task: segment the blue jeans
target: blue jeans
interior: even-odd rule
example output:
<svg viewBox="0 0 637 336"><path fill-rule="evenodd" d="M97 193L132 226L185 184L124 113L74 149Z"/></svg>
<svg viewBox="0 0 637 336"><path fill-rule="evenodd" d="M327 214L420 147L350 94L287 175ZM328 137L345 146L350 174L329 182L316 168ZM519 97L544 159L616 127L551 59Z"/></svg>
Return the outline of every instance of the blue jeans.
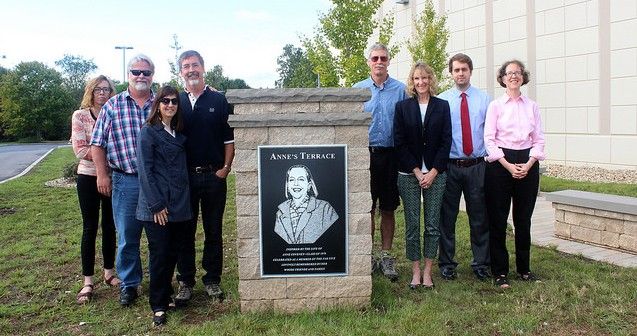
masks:
<svg viewBox="0 0 637 336"><path fill-rule="evenodd" d="M200 207L205 238L202 261L202 266L206 273L201 279L204 284L220 284L223 266L222 223L226 200L227 190L227 181L216 176L214 172L207 172L203 173L190 173L190 184L191 206L194 218L183 227L183 234L180 238L177 264L178 275L176 280L185 282L189 286L195 286L195 241L198 217Z"/></svg>
<svg viewBox="0 0 637 336"><path fill-rule="evenodd" d="M139 184L137 175L125 174L117 172L113 172L112 179L112 202L114 219L117 230L118 238L118 245L116 265L118 273L122 282L120 287L136 287L140 285L142 280L142 271L140 253L140 240L143 227L143 223L135 218L136 211L138 200Z"/></svg>

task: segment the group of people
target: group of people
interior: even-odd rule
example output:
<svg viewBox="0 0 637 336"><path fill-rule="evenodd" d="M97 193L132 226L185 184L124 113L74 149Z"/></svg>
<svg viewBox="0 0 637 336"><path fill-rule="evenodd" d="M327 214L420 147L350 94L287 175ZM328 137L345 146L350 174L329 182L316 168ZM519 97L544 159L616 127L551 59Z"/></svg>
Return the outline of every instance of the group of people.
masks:
<svg viewBox="0 0 637 336"><path fill-rule="evenodd" d="M480 281L492 278L498 287L508 288L509 256L506 246L507 220L512 202L515 233L516 272L523 281L538 280L529 268L530 226L539 183L538 161L544 159L544 140L538 105L521 92L520 87L529 82L529 74L522 62L515 60L505 62L498 71L497 80L506 92L493 102L486 93L471 85L473 65L470 57L462 53L452 56L447 65L455 86L437 96L437 82L431 66L421 62L412 65L406 85L388 75L390 55L385 45L375 43L367 53L371 76L353 86L371 90L371 99L364 104L364 110L372 114L369 135L372 237L376 226L376 213L380 213L381 252L372 259L373 266L393 281L399 279L391 252L395 228L395 211L402 200L404 209L406 257L412 262L412 277L408 288L434 288L432 269L439 250L439 270L443 279L452 280L457 278L455 254L455 224L459 210L460 197L464 193L470 228L473 272ZM94 286L95 243L101 209L104 283L120 288L119 303L125 307L135 302L142 279L140 244L142 229L146 232L149 254L149 299L155 325L166 324L166 313L172 304L183 305L191 299L195 282L195 235L200 211L205 235L202 265L206 273L202 278L206 293L214 299L224 299L220 284L223 264L222 223L227 191L226 180L234 158L234 134L227 122L231 109L224 96L204 83L204 60L198 52L190 50L181 54L177 63L186 88L182 93L172 86L163 86L156 94L151 89L155 65L146 55L137 55L128 62L128 89L118 94L109 78L100 75L87 84L81 106L72 116L72 141L74 152L79 159L77 189L83 224L81 251L84 286L76 296L80 305L91 300ZM305 166L290 167L287 179L301 193L311 177ZM176 269L179 288L173 299L172 279ZM306 241L308 237L293 234L289 242ZM285 237L282 220L276 232ZM421 244L421 216L425 220Z"/></svg>
<svg viewBox="0 0 637 336"><path fill-rule="evenodd" d="M128 62L128 89L116 95L114 85L107 77L100 76L88 82L80 109L73 113L71 138L75 154L79 158L77 188L83 223L81 251L84 285L77 295L77 303L82 304L91 301L94 287L95 242L101 208L102 242L105 284L120 287L119 304L129 306L136 301L142 280L140 245L142 230L146 233L149 255L149 300L155 325L166 324L168 309L175 305L184 305L191 299L195 282L195 239L200 209L205 238L202 265L206 273L202 278L206 293L213 299L223 300L224 294L220 286L223 263L222 223L227 191L226 180L234 158L234 133L227 123L231 109L224 95L208 87L204 81L204 60L198 52L190 50L181 54L177 63L186 88L182 93L172 86L162 86L156 94L150 89L155 69L150 58L140 53ZM172 279L176 268L179 287L173 299Z"/></svg>
<svg viewBox="0 0 637 336"><path fill-rule="evenodd" d="M411 67L406 86L389 75L390 54L386 46L376 43L369 49L367 62L370 68L370 77L353 86L371 90L371 99L364 104L364 110L373 114L369 130L371 209L371 233L375 233L376 213L380 213L381 250L372 258L372 267L394 282L398 277L394 258L391 254L395 228L395 211L402 200L404 211L406 256L412 263L412 277L408 288L435 288L432 276L434 261L439 253L438 265L441 277L449 281L457 278L455 227L459 210L460 198L464 194L470 229L471 248L473 255L471 266L478 280L492 279L498 288L509 288L509 256L506 245L507 221L511 206L515 238L516 273L521 281L537 281L537 277L530 269L530 226L539 184L539 161L544 159L544 139L538 105L521 92L521 87L529 82L529 74L521 60L505 61L498 70L497 82L506 90L501 97L492 101L485 92L471 85L473 62L469 56L459 53L450 58L448 67L454 86L438 95L434 71L426 63L418 62ZM425 218L421 244L421 217Z"/></svg>

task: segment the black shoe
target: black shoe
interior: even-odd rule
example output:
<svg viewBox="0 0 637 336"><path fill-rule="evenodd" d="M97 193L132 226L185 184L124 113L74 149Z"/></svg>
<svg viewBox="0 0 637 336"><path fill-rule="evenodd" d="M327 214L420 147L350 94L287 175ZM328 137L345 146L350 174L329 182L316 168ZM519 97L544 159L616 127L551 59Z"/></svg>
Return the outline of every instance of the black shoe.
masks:
<svg viewBox="0 0 637 336"><path fill-rule="evenodd" d="M530 282L540 282L540 280L536 275L531 272L529 272L522 274L518 274L520 280Z"/></svg>
<svg viewBox="0 0 637 336"><path fill-rule="evenodd" d="M481 281L484 281L492 277L491 276L490 272L487 269L483 268L477 268L479 269L474 269L474 273L477 279Z"/></svg>
<svg viewBox="0 0 637 336"><path fill-rule="evenodd" d="M133 304L134 304L135 300L137 299L138 295L136 288L132 287L125 287L120 290L120 296L119 301L120 305L125 306L129 306Z"/></svg>
<svg viewBox="0 0 637 336"><path fill-rule="evenodd" d="M167 316L166 312L160 311L158 311L153 314L153 326L157 327L160 326L165 325L167 322Z"/></svg>
<svg viewBox="0 0 637 336"><path fill-rule="evenodd" d="M454 268L445 268L440 271L441 275L442 278L446 280L454 280L457 278L457 274Z"/></svg>
<svg viewBox="0 0 637 336"><path fill-rule="evenodd" d="M501 289L506 289L510 288L510 286L508 280L507 275L500 275L494 278L494 284L495 286L500 288Z"/></svg>

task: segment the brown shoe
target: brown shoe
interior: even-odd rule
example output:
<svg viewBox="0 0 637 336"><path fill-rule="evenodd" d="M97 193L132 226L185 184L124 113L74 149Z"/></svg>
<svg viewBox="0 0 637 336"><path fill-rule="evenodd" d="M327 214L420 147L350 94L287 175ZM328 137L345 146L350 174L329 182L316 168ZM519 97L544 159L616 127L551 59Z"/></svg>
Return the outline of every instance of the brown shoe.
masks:
<svg viewBox="0 0 637 336"><path fill-rule="evenodd" d="M92 300L94 285L92 284L85 284L77 295L76 298L76 302L81 305L85 304L91 301ZM86 288L90 288L90 290L85 292L81 292Z"/></svg>

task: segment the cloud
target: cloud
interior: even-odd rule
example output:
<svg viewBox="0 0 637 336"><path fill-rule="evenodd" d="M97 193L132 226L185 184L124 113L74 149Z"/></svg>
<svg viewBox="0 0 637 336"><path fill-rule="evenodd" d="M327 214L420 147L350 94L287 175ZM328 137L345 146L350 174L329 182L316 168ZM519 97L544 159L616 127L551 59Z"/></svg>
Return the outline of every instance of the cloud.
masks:
<svg viewBox="0 0 637 336"><path fill-rule="evenodd" d="M272 21L273 20L273 16L269 13L264 11L254 11L244 10L240 10L236 12L235 13L235 17L239 20L261 21L262 22Z"/></svg>

